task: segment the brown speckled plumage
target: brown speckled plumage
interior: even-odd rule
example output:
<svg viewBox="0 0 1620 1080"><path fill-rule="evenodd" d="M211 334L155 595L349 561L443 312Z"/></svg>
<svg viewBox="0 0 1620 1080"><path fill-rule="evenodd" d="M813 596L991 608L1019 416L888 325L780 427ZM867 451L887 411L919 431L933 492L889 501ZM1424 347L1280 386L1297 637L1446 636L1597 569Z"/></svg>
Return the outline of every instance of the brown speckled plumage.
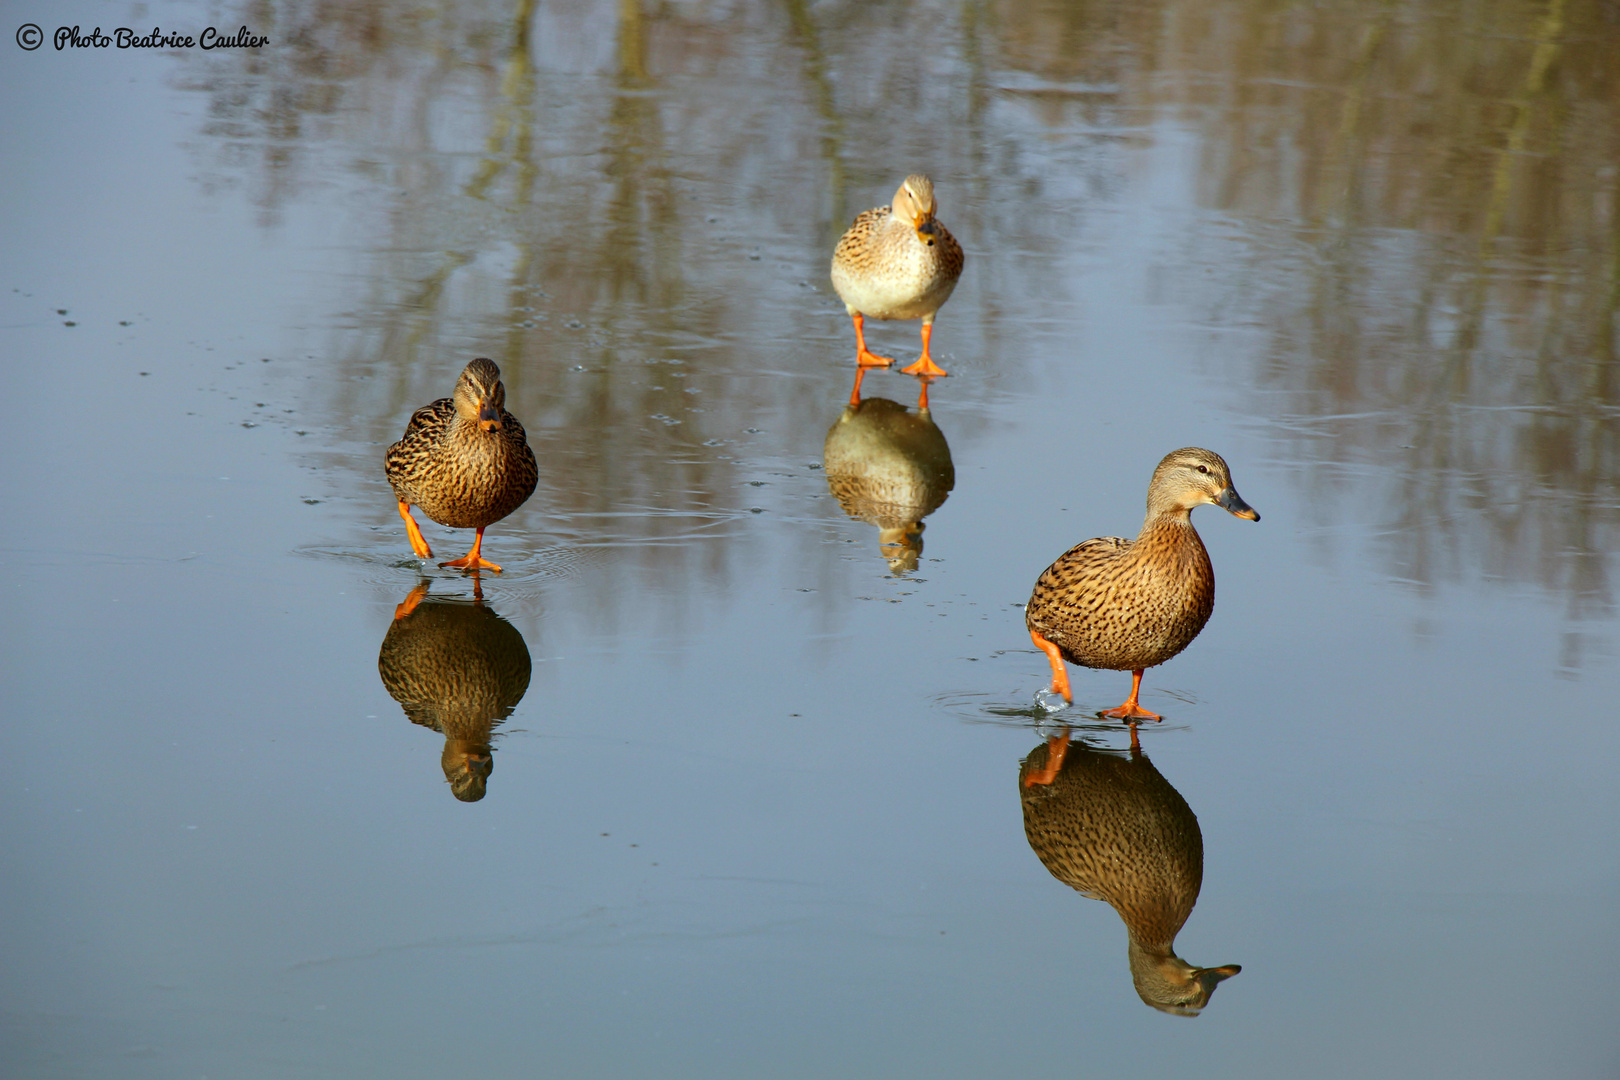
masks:
<svg viewBox="0 0 1620 1080"><path fill-rule="evenodd" d="M1180 794L1139 751L1127 757L1068 742L1060 769L1049 783L1026 784L1024 780L1048 766L1049 746L1036 747L1019 772L1025 829L1031 848L1053 876L1087 896L1110 904L1126 924L1129 940L1128 957L1134 985L1145 1003L1165 1011L1192 1015L1206 1004L1217 983L1240 970L1237 965L1200 969L1175 956L1174 941L1199 898L1203 869L1202 835L1195 815Z"/></svg>
<svg viewBox="0 0 1620 1080"><path fill-rule="evenodd" d="M491 742L493 729L511 713L526 693L531 675L531 659L520 631L480 602L427 599L427 584L421 584L407 597L386 635L377 660L384 686L412 722L432 728L446 736L440 763L456 797L467 802L482 798L492 769Z"/></svg>
<svg viewBox="0 0 1620 1080"><path fill-rule="evenodd" d="M385 472L400 504L419 507L434 521L452 528L472 528L481 530L509 515L530 497L537 484L538 470L522 424L504 408L504 388L497 365L483 357L469 363L458 379L453 397L436 400L413 414L400 441L390 446L385 455Z"/></svg>
<svg viewBox="0 0 1620 1080"><path fill-rule="evenodd" d="M1162 664L1183 650L1200 632L1214 608L1214 575L1208 554L1189 518L1193 507L1207 503L1220 505L1236 515L1258 521L1258 515L1241 500L1232 484L1227 464L1218 454L1199 448L1184 448L1165 456L1156 469L1149 487L1146 519L1137 538L1103 537L1084 541L1068 551L1040 575L1025 611L1028 630L1056 646L1066 661L1088 667L1135 671Z"/></svg>
<svg viewBox="0 0 1620 1080"><path fill-rule="evenodd" d="M936 313L950 296L962 272L965 257L958 242L935 217L936 203L932 181L915 173L903 180L891 204L860 213L838 243L831 264L831 280L849 315L856 320L858 350L872 361L885 364L891 360L866 354L860 321L863 316L886 320L923 319L923 357L915 373L929 373L929 336Z"/></svg>
<svg viewBox="0 0 1620 1080"><path fill-rule="evenodd" d="M954 485L954 470L948 444L926 408L914 412L902 404L880 397L870 397L844 409L825 439L823 466L829 489L848 515L879 527L881 549L895 571L915 570L922 548L923 519L944 503Z"/></svg>

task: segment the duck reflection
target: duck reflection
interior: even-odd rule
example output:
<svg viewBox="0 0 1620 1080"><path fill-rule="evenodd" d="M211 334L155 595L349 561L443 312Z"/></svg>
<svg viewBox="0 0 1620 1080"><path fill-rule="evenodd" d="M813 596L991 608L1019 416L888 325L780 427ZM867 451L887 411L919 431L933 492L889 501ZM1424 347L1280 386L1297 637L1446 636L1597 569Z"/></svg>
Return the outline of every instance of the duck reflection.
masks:
<svg viewBox="0 0 1620 1080"><path fill-rule="evenodd" d="M422 582L400 603L381 647L378 662L382 683L410 720L445 735L441 767L455 797L466 803L483 799L493 766L491 741L495 727L509 716L526 692L531 674L531 661L522 634L484 603L479 582L474 574L474 599L428 598L428 582Z"/></svg>
<svg viewBox="0 0 1620 1080"><path fill-rule="evenodd" d="M1195 1016L1207 1003L1218 983L1242 970L1237 964L1198 969L1174 954L1174 940L1194 907L1202 881L1202 841L1197 819L1187 803L1134 744L1127 754L1103 751L1070 741L1068 733L1034 749L1019 771L1026 834L1032 848L1051 874L1088 897L1108 902L1125 922L1129 936L1128 961L1136 990L1145 1003L1164 1012Z"/></svg>
<svg viewBox="0 0 1620 1080"><path fill-rule="evenodd" d="M954 468L947 440L934 421L928 404L926 379L915 411L884 397L859 397L862 371L858 377L849 403L829 430L824 446L823 468L831 492L848 515L879 527L879 549L896 575L916 570L923 547L924 518L943 504L954 486Z"/></svg>

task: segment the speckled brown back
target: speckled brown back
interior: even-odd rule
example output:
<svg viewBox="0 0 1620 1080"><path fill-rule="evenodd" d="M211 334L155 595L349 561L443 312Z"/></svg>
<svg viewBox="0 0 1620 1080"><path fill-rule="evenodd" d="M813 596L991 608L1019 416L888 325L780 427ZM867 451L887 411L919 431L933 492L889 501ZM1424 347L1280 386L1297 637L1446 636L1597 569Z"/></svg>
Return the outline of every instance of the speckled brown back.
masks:
<svg viewBox="0 0 1620 1080"><path fill-rule="evenodd" d="M1178 520L1167 516L1149 524L1135 541L1112 537L1090 539L1069 550L1040 575L1026 609L1026 625L1059 647L1067 661L1096 669L1133 670L1159 665L1185 649L1207 623L1214 604L1214 576L1208 553L1185 514Z"/></svg>

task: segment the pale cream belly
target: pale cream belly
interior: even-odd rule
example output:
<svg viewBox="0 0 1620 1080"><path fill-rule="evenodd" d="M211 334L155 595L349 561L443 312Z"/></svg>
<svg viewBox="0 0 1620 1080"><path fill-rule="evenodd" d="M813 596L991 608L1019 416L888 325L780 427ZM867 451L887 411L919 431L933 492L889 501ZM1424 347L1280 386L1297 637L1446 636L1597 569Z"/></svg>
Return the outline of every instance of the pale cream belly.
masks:
<svg viewBox="0 0 1620 1080"><path fill-rule="evenodd" d="M841 266L834 265L831 277L835 289L848 308L870 318L882 320L916 319L931 315L947 300L954 288L955 282L941 278L926 283L920 289L917 281L879 280L846 272Z"/></svg>

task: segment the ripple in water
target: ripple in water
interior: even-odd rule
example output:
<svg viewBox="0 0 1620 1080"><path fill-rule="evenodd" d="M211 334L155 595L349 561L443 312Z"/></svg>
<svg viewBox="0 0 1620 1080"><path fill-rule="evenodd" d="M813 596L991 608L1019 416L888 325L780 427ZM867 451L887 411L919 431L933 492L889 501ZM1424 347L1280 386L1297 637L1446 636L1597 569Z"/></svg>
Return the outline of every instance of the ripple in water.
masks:
<svg viewBox="0 0 1620 1080"><path fill-rule="evenodd" d="M575 577L607 554L602 548L572 546L496 552L486 542L485 556L502 565L502 573L475 573L440 568L436 562L457 557L462 551L436 550L433 558L424 560L393 550L329 547L304 547L295 552L300 557L326 561L344 561L360 564L359 581L384 596L392 597L401 587L425 579L435 582L435 593L455 594L464 591L471 595L473 579L477 578L484 597L492 603L511 602L521 603L542 597L546 584Z"/></svg>
<svg viewBox="0 0 1620 1080"><path fill-rule="evenodd" d="M933 704L954 717L967 723L1000 725L1038 730L1043 734L1051 734L1065 728L1090 735L1103 736L1128 734L1128 725L1122 721L1101 718L1099 713L1112 705L1077 704L1064 707L1061 698L1043 687L1033 693L1016 690L1003 694L980 690L945 691L930 698ZM1172 717L1162 722L1140 724L1141 733L1189 730L1189 725ZM1053 710L1046 702L1053 698L1060 707Z"/></svg>

